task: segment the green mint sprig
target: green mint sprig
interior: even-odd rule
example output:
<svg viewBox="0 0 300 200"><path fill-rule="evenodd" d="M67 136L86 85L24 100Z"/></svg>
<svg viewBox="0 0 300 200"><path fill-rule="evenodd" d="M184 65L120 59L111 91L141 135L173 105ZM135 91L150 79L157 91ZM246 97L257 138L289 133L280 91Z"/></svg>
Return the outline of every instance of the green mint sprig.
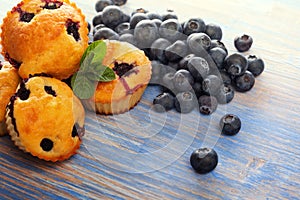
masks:
<svg viewBox="0 0 300 200"><path fill-rule="evenodd" d="M72 77L71 81L71 85L74 93L81 99L87 99L93 96L96 87L98 82L108 82L116 79L114 71L110 68L101 64L105 56L106 52L106 44L103 40L99 40L90 44L84 53L80 61L80 67L79 71L75 73Z"/></svg>

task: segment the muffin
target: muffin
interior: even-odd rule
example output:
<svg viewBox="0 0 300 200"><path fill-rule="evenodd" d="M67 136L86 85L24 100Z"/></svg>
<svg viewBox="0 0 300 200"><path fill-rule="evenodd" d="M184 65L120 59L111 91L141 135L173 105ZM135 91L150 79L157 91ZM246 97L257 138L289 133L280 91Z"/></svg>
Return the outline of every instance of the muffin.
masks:
<svg viewBox="0 0 300 200"><path fill-rule="evenodd" d="M98 82L94 96L87 100L83 100L83 104L90 110L95 111L100 114L116 114L125 112L134 107L140 100L151 78L151 63L142 50L139 49L129 43L111 40L104 40L106 44L106 53L104 58L102 64L111 68L114 72L116 76L115 80L108 82Z"/></svg>
<svg viewBox="0 0 300 200"><path fill-rule="evenodd" d="M7 134L6 124L5 123L5 119L6 107L9 102L11 96L15 93L19 83L20 79L18 75L17 70L11 66L8 62L3 62L2 64L0 60L0 136L3 136Z"/></svg>
<svg viewBox="0 0 300 200"><path fill-rule="evenodd" d="M1 37L2 51L2 55L13 65L18 68L19 74L22 78L29 78L30 75L41 74L46 74L59 79L66 79L78 70L81 57L88 44L88 32L87 23L84 16L74 3L70 3L69 0L23 0L9 12L3 20Z"/></svg>
<svg viewBox="0 0 300 200"><path fill-rule="evenodd" d="M17 146L22 150L47 161L55 162L64 160L75 154L81 143L81 138L85 133L84 125L85 111L80 101L74 94L70 87L65 83L57 79L48 77L40 77L36 76L21 82L17 91L12 97L7 107L6 118L7 129L16 146Z"/></svg>

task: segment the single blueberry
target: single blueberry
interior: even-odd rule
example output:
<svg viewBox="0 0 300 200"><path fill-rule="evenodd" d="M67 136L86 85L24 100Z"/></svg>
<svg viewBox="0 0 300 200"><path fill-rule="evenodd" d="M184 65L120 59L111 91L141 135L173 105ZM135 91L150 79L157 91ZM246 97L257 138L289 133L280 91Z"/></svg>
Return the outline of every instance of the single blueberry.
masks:
<svg viewBox="0 0 300 200"><path fill-rule="evenodd" d="M201 95L198 100L199 106L199 111L200 113L205 115L209 115L216 111L218 105L218 101L217 101L216 97L207 95Z"/></svg>
<svg viewBox="0 0 300 200"><path fill-rule="evenodd" d="M250 90L251 90L255 83L255 78L253 74L249 71L247 71L243 74L235 77L233 83L234 81L234 85L237 91L242 92L246 92Z"/></svg>
<svg viewBox="0 0 300 200"><path fill-rule="evenodd" d="M170 19L163 21L159 28L159 32L160 36L167 39L172 42L182 39L183 36L182 29L181 25L177 19Z"/></svg>
<svg viewBox="0 0 300 200"><path fill-rule="evenodd" d="M113 5L114 4L112 0L98 0L95 4L95 8L96 12L100 12L103 11L104 8L110 5Z"/></svg>
<svg viewBox="0 0 300 200"><path fill-rule="evenodd" d="M174 109L174 96L170 93L162 93L155 97L153 101L154 106L154 110L158 112L164 112L172 109L173 107Z"/></svg>
<svg viewBox="0 0 300 200"><path fill-rule="evenodd" d="M95 41L104 39L117 40L119 39L119 35L114 31L111 29L107 27L103 27L96 31L96 34L95 32L93 40Z"/></svg>
<svg viewBox="0 0 300 200"><path fill-rule="evenodd" d="M264 70L264 63L262 59L254 55L249 55L247 58L248 62L248 66L247 70L251 72L255 77L260 75Z"/></svg>
<svg viewBox="0 0 300 200"><path fill-rule="evenodd" d="M175 107L178 112L183 113L189 113L195 108L196 104L196 98L194 94L190 91L184 91L186 92L181 92L176 95L175 102Z"/></svg>
<svg viewBox="0 0 300 200"><path fill-rule="evenodd" d="M114 5L110 5L110 6L105 7L102 12L102 21L104 25L110 28L114 29L118 24L122 23L124 19L123 17L124 13L123 12L119 7Z"/></svg>
<svg viewBox="0 0 300 200"><path fill-rule="evenodd" d="M132 16L130 19L130 27L131 29L135 29L136 25L141 21L144 20L149 19L147 15L144 13L137 13L133 15Z"/></svg>
<svg viewBox="0 0 300 200"><path fill-rule="evenodd" d="M174 75L173 81L174 87L177 93L178 92L183 92L188 91L192 89L192 85L194 84L194 79L192 75L191 75L189 71L182 69L180 70L178 70Z"/></svg>
<svg viewBox="0 0 300 200"><path fill-rule="evenodd" d="M138 46L139 47L143 49L144 48L150 48L152 44L158 37L158 29L156 25L153 21L149 20L141 20L136 26L134 30L134 36L137 42Z"/></svg>
<svg viewBox="0 0 300 200"><path fill-rule="evenodd" d="M187 39L187 42L190 49L192 53L193 53L196 55L200 55L200 56L208 52L206 51L209 50L211 46L211 40L207 34L203 33L194 33L190 35L189 35Z"/></svg>
<svg viewBox="0 0 300 200"><path fill-rule="evenodd" d="M241 121L239 117L233 114L226 114L221 118L220 123L221 133L225 135L231 135L229 136L235 135L240 131L241 127Z"/></svg>
<svg viewBox="0 0 300 200"><path fill-rule="evenodd" d="M193 33L197 33L204 32L206 28L205 22L200 18L192 18L188 20L189 21L184 22L183 27L183 33L188 36L192 34Z"/></svg>
<svg viewBox="0 0 300 200"><path fill-rule="evenodd" d="M219 104L224 104L228 103L233 100L235 92L234 91L234 90L231 85L223 85L220 87L220 91L216 94L216 98L217 98Z"/></svg>
<svg viewBox="0 0 300 200"><path fill-rule="evenodd" d="M246 57L241 54L237 53L235 53L226 57L224 61L224 65L226 72L233 76L237 76L241 75L246 71L248 66L248 62L246 58Z"/></svg>
<svg viewBox="0 0 300 200"><path fill-rule="evenodd" d="M213 41L213 39L217 40L221 40L222 38L222 30L220 26L212 23L210 23L206 25L206 29L205 32Z"/></svg>
<svg viewBox="0 0 300 200"><path fill-rule="evenodd" d="M103 12L98 12L92 19L92 23L94 28L95 27L100 24L103 24L103 19L102 21L103 17Z"/></svg>
<svg viewBox="0 0 300 200"><path fill-rule="evenodd" d="M241 36L237 36L234 40L234 45L239 52L243 52L247 51L251 48L253 41L252 37L246 34L245 34Z"/></svg>
<svg viewBox="0 0 300 200"><path fill-rule="evenodd" d="M204 79L202 83L203 91L209 94L210 95L215 95L219 93L220 89L220 88L222 85L222 81L219 76L213 75L211 74L204 78Z"/></svg>
<svg viewBox="0 0 300 200"><path fill-rule="evenodd" d="M188 69L193 77L194 77L195 81L197 81L202 82L205 77L209 74L210 69L207 61L203 58L195 56L196 57L193 57L189 60L187 65Z"/></svg>
<svg viewBox="0 0 300 200"><path fill-rule="evenodd" d="M190 157L190 163L194 170L199 173L202 174L204 174L210 172L215 169L218 163L218 156L215 150L210 148L201 148L194 151L193 152Z"/></svg>

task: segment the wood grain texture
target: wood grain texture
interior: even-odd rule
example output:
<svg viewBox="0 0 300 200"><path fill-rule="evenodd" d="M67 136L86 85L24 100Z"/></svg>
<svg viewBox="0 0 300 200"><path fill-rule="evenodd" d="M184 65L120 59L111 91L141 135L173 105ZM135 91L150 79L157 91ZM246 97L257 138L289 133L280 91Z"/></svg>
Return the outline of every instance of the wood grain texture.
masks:
<svg viewBox="0 0 300 200"><path fill-rule="evenodd" d="M175 9L182 21L190 17L202 17L206 22L218 23L223 29L224 36L222 40L231 52L235 51L232 38L243 33L247 33L254 37L254 43L250 51L245 54L257 54L264 59L266 66L265 72L257 78L253 89L246 93L238 93L231 104L219 106L217 112L210 116L202 116L195 111L190 114L181 116L173 110L166 115L155 114L150 110L153 97L157 95L157 88L149 85L139 105L125 115L115 116L98 116L88 112L86 120L87 131L78 154L65 162L51 163L43 161L22 152L15 147L8 137L0 138L0 199L250 199L299 199L300 181L300 63L300 20L299 15L300 3L295 0L268 0L264 1L252 0L238 0L230 1L213 0L209 2L200 0L191 1L159 0L146 1L128 0L127 4L121 8L128 11L142 7L152 11L164 12L167 8ZM219 156L219 164L213 172L203 175L195 173L188 162L191 151L202 146L214 147ZM241 133L233 137L220 136L218 125L220 117L227 112L238 114L242 121ZM90 22L95 14L94 8L95 0L75 0ZM0 0L0 19L19 1L14 0L8 1ZM151 154L161 149L166 154Z"/></svg>

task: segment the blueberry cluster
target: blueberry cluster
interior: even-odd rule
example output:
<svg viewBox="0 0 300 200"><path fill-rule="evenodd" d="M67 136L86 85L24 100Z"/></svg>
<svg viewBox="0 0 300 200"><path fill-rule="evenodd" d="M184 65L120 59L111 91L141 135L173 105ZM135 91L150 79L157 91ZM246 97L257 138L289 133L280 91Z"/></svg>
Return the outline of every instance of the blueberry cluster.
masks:
<svg viewBox="0 0 300 200"><path fill-rule="evenodd" d="M234 45L238 51L230 54L222 41L223 32L219 25L212 23L206 23L202 18L191 18L184 22L180 22L175 12L169 9L164 13L160 14L141 8L135 10L129 14L125 13L117 6L110 4L97 9L98 13L93 17L93 40L110 39L124 41L132 44L143 50L152 62L152 76L149 84L161 86L162 92L153 99L154 109L158 112L164 112L174 108L181 113L189 113L196 108L202 115L209 115L216 111L219 104L225 104L230 102L234 97L235 91L242 92L247 92L253 88L255 81L255 77L261 74L264 69L264 63L262 59L254 55L250 55L247 57L240 53L249 50L253 42L252 36L245 35L234 38ZM194 169L201 173L205 173L214 169L217 164L217 154L213 149L206 148L196 150L191 157L191 163ZM241 127L241 121L236 115L228 114L221 119L220 124L223 135L234 135L238 133Z"/></svg>

